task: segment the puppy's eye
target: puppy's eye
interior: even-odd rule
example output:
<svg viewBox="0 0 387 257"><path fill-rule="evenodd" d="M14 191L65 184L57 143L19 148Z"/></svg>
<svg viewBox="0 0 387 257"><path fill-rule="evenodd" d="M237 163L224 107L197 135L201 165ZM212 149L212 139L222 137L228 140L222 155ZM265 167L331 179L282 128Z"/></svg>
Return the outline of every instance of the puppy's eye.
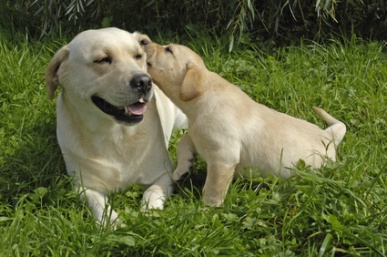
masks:
<svg viewBox="0 0 387 257"><path fill-rule="evenodd" d="M168 45L165 49L165 52L173 54L173 51L171 47L169 46Z"/></svg>
<svg viewBox="0 0 387 257"><path fill-rule="evenodd" d="M103 57L105 58L98 59L93 62L95 63L102 64L106 63L111 64L112 62L112 58L110 57Z"/></svg>
<svg viewBox="0 0 387 257"><path fill-rule="evenodd" d="M141 60L143 56L142 54L137 54L133 57L137 60Z"/></svg>
<svg viewBox="0 0 387 257"><path fill-rule="evenodd" d="M141 45L148 45L149 44L149 40L145 39L142 39L140 42Z"/></svg>

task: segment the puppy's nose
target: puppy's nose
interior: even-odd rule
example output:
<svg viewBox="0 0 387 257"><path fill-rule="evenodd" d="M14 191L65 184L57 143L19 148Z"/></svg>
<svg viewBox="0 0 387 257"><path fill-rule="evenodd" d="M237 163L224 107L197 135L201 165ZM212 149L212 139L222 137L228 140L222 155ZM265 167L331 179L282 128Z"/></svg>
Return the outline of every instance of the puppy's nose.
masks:
<svg viewBox="0 0 387 257"><path fill-rule="evenodd" d="M141 91L145 93L152 89L152 81L150 77L148 75L144 74L136 74L138 75L134 75L130 82L130 86L133 88L136 88Z"/></svg>

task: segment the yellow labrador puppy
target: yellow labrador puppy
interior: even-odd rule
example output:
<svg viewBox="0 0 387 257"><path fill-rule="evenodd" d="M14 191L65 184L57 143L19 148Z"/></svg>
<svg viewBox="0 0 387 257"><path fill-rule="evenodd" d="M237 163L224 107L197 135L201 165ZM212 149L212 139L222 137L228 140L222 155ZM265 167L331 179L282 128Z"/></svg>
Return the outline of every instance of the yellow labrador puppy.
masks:
<svg viewBox="0 0 387 257"><path fill-rule="evenodd" d="M132 34L116 28L83 31L68 44L64 46L55 54L46 71L46 82L49 98L54 99L54 92L58 86L63 86L57 100L57 137L65 161L67 172L75 178L75 190L81 193L81 197L87 199L95 217L99 222L116 221L118 214L107 207L108 195L119 190L124 190L134 183L147 187L143 197L143 210L150 208L162 209L164 202L172 189L171 175L173 166L167 151L169 139L174 127L184 127L186 117L175 106L158 88L153 85L150 77L147 73L146 58L142 44L149 42L149 38L138 33Z"/></svg>
<svg viewBox="0 0 387 257"><path fill-rule="evenodd" d="M332 117L322 109L315 108L316 112L331 126L324 130L315 125L273 110L261 104L255 102L238 88L216 74L206 69L205 65L201 58L186 46L171 44L164 47L150 42L145 48L147 52L148 71L155 82L174 103L187 115L189 123L189 131L180 141L178 147L178 165L172 176L175 181L180 179L182 175L188 172L195 152L200 154L207 164L207 177L203 192L204 204L218 206L222 204L230 182L236 170L241 172L243 167L258 167L261 172L274 174L284 177L292 176L291 167L297 164L300 159L304 160L307 165L318 167L322 165L326 156L335 161L336 147L343 138L346 132L346 128L344 124Z"/></svg>

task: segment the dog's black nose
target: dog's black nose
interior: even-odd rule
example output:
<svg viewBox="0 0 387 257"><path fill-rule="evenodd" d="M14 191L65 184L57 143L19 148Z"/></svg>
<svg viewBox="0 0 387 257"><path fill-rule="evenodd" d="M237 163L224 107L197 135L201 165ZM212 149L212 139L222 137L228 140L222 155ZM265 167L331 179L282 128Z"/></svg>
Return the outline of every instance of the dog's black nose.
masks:
<svg viewBox="0 0 387 257"><path fill-rule="evenodd" d="M134 75L130 82L130 86L133 88L136 88L144 92L144 93L149 91L152 87L152 81L150 77L148 75L144 74L136 74L138 75Z"/></svg>

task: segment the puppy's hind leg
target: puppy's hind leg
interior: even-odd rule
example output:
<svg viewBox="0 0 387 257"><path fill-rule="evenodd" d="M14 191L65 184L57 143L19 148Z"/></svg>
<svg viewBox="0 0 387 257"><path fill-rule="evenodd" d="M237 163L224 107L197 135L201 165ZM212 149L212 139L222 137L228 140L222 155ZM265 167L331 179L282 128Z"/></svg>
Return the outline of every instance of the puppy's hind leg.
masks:
<svg viewBox="0 0 387 257"><path fill-rule="evenodd" d="M203 191L203 198L204 204L211 206L219 207L222 205L228 190L230 184L233 178L235 170L236 165L214 164L208 163L207 172L207 176Z"/></svg>
<svg viewBox="0 0 387 257"><path fill-rule="evenodd" d="M173 171L173 176L172 178L174 182L181 180L182 176L187 173L189 173L194 159L194 155L196 155L196 152L195 147L191 138L189 134L185 134L179 142L177 148L177 159L178 163L176 168L174 172Z"/></svg>

